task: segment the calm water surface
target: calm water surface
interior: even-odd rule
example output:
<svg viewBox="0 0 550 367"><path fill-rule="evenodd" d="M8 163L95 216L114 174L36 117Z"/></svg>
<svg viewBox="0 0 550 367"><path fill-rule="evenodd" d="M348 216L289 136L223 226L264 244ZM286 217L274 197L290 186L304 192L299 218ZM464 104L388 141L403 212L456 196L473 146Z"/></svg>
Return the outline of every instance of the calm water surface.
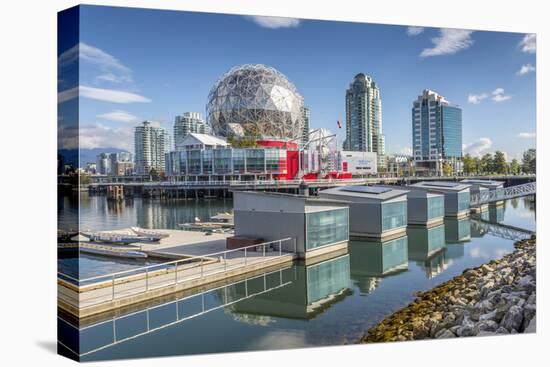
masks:
<svg viewBox="0 0 550 367"><path fill-rule="evenodd" d="M474 267L513 251L513 242L488 233L472 219L459 220L446 220L444 225L430 229L408 227L407 236L389 242L350 241L349 253L309 266L296 264L284 270L233 284L139 311L133 314L91 325L80 331L82 360L96 360L271 349L332 345L355 342L370 327L414 299L414 292L429 289L461 273L465 268ZM103 197L88 197L81 198L83 225L95 229L123 228L132 225L155 228L176 228L177 224L192 220L196 216L204 220L218 212L231 210L231 201L167 202L139 199L114 207L108 205ZM535 208L532 196L506 201L504 206L485 215L483 219L535 230ZM61 335L74 337L77 330L60 320Z"/></svg>

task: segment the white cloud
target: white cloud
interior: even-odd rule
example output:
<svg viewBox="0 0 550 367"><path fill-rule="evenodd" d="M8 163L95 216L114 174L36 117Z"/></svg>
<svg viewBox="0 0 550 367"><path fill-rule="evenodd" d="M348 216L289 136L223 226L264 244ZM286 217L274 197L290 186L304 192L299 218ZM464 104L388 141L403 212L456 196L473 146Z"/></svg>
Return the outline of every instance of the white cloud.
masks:
<svg viewBox="0 0 550 367"><path fill-rule="evenodd" d="M410 36L415 36L420 34L424 32L425 28L423 27L414 26L411 26L407 27L407 34Z"/></svg>
<svg viewBox="0 0 550 367"><path fill-rule="evenodd" d="M488 97L488 95L487 93L483 93L478 95L470 94L468 97L468 103L475 104L477 104L482 103L480 102Z"/></svg>
<svg viewBox="0 0 550 367"><path fill-rule="evenodd" d="M535 53L536 51L536 35L534 34L526 34L522 40L519 44L519 47L521 47L523 52L530 53Z"/></svg>
<svg viewBox="0 0 550 367"><path fill-rule="evenodd" d="M272 29L283 28L296 27L300 25L300 20L295 18L278 17L264 16L249 16L248 18L254 22L262 27Z"/></svg>
<svg viewBox="0 0 550 367"><path fill-rule="evenodd" d="M96 116L103 119L114 121L127 122L133 122L137 120L137 117L127 112L118 110L98 115Z"/></svg>
<svg viewBox="0 0 550 367"><path fill-rule="evenodd" d="M536 133L522 132L518 134L518 137L527 139L534 138L536 137Z"/></svg>
<svg viewBox="0 0 550 367"><path fill-rule="evenodd" d="M491 99L496 102L502 102L510 99L511 97L510 95L506 95L504 89L502 88L496 88L492 93L493 97Z"/></svg>
<svg viewBox="0 0 550 367"><path fill-rule="evenodd" d="M440 29L440 35L431 40L434 45L432 48L425 48L419 56L424 57L454 54L471 46L475 42L470 38L473 31L467 30L442 28L444 29Z"/></svg>
<svg viewBox="0 0 550 367"><path fill-rule="evenodd" d="M114 128L106 126L102 124L97 123L90 125L80 126L79 131L79 144L81 149L108 148L118 148L131 151L132 147L133 129L126 125Z"/></svg>
<svg viewBox="0 0 550 367"><path fill-rule="evenodd" d="M70 49L61 54L58 59L58 64L61 68L67 66L78 60L82 63L87 63L95 66L98 70L99 74L95 79L117 83L126 82L133 82L131 69L126 66L115 57L108 53L98 48L81 42Z"/></svg>
<svg viewBox="0 0 550 367"><path fill-rule="evenodd" d="M475 157L477 156L481 156L483 152L487 150L491 147L493 143L492 143L491 139L487 138L480 138L480 139L472 143L463 146L463 150L465 154L470 154L470 155Z"/></svg>
<svg viewBox="0 0 550 367"><path fill-rule="evenodd" d="M79 96L106 102L126 104L129 103L146 103L151 101L150 99L135 93L117 90L91 87L81 85L81 86L73 88L63 91L58 94L58 104Z"/></svg>
<svg viewBox="0 0 550 367"><path fill-rule="evenodd" d="M522 65L522 66L518 72L516 74L521 76L535 71L535 67L529 63L528 64Z"/></svg>
<svg viewBox="0 0 550 367"><path fill-rule="evenodd" d="M407 155L412 155L412 148L410 147L402 147L400 150L400 154Z"/></svg>

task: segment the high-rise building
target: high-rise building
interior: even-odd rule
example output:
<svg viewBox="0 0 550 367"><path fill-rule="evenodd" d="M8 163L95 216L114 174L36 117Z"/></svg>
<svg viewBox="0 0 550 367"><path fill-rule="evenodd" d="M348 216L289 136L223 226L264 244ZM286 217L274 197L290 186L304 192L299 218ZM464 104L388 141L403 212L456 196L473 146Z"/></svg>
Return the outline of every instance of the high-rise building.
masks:
<svg viewBox="0 0 550 367"><path fill-rule="evenodd" d="M443 175L444 165L450 165L454 173L460 173L462 169L462 110L456 105L451 104L442 96L433 91L427 89L413 102L412 115L412 132L413 154L417 175Z"/></svg>
<svg viewBox="0 0 550 367"><path fill-rule="evenodd" d="M384 167L385 142L382 130L382 111L380 93L378 86L371 77L362 73L358 73L355 77L346 92L346 137L344 149L350 151L358 151L373 152L377 153L378 167Z"/></svg>
<svg viewBox="0 0 550 367"><path fill-rule="evenodd" d="M111 170L111 161L108 153L100 153L96 158L96 172L99 174L105 175L110 174Z"/></svg>
<svg viewBox="0 0 550 367"><path fill-rule="evenodd" d="M152 126L151 121L144 121L143 123L135 128L134 138L135 158L135 169L137 174L149 174L153 168L158 172L163 172L165 165L165 154L167 150L166 144L168 143L167 133L163 128Z"/></svg>
<svg viewBox="0 0 550 367"><path fill-rule="evenodd" d="M310 121L310 113L309 108L304 106L305 107L302 107L303 130L302 141L304 144L308 142L309 138L309 134L310 128L309 129Z"/></svg>
<svg viewBox="0 0 550 367"><path fill-rule="evenodd" d="M204 120L199 112L186 112L182 115L175 116L174 129L173 127L174 135L173 133L174 138L175 150L178 151L184 150L182 144L186 136L191 133L207 134L209 135L211 134L211 130Z"/></svg>

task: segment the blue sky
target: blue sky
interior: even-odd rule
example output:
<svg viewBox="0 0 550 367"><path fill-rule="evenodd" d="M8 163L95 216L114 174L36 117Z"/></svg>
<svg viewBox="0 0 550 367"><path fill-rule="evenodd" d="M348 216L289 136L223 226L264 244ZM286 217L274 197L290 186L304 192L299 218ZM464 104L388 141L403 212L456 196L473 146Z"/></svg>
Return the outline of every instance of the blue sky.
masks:
<svg viewBox="0 0 550 367"><path fill-rule="evenodd" d="M463 108L463 140L466 152L474 154L503 150L511 157L520 157L524 150L535 145L535 36L517 33L456 30L344 22L305 20L107 7L83 6L81 10L80 35L80 143L83 148L114 147L132 149L132 128L143 119L156 120L171 132L175 115L188 111L204 112L209 90L218 77L235 65L249 63L262 63L278 69L294 83L311 110L311 127L324 127L338 133L343 141L346 127L338 130L336 120L345 121L345 91L355 74L361 72L371 75L381 88L383 124L387 153L408 153L411 145L411 108L413 100L426 88L434 90Z"/></svg>

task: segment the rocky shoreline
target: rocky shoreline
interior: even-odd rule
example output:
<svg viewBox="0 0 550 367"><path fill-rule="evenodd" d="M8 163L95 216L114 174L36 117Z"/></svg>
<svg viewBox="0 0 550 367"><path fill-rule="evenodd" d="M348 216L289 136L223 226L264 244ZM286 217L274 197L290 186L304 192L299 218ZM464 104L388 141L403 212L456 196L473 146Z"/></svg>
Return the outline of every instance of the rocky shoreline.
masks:
<svg viewBox="0 0 550 367"><path fill-rule="evenodd" d="M534 235L531 239L515 242L515 251L498 260L493 260L474 269L467 269L460 275L428 291L416 294L416 299L407 306L389 316L372 328L360 339L359 343L365 343L478 336L510 334L535 331L536 299L536 239Z"/></svg>

